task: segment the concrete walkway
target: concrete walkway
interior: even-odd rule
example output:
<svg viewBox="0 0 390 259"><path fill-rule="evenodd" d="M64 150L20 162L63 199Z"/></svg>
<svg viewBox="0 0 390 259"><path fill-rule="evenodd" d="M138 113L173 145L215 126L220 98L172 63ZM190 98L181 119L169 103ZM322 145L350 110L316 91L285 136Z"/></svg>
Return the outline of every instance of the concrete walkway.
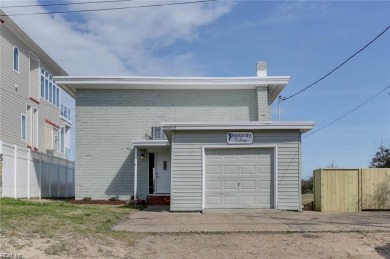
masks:
<svg viewBox="0 0 390 259"><path fill-rule="evenodd" d="M113 230L121 231L140 232L158 233L193 232L209 232L213 233L236 232L340 232L363 231L390 231L390 211L375 211L355 213L327 213L310 211L298 212L294 212L271 210L208 210L203 213L174 213L168 212L168 207L154 206L141 211L137 212L127 219L114 226Z"/></svg>

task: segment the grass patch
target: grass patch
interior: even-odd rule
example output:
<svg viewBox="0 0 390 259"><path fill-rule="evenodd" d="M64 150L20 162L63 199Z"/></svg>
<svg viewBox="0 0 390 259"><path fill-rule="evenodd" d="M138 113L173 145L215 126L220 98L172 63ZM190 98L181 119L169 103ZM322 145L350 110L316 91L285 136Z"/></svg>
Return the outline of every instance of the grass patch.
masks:
<svg viewBox="0 0 390 259"><path fill-rule="evenodd" d="M130 233L123 233L119 234L109 229L115 224L137 209L143 209L145 206L133 205L126 206L110 205L86 205L72 204L64 201L44 202L36 202L25 200L18 200L6 198L0 198L0 209L1 235L12 236L20 236L28 238L45 238L53 240L55 242L45 249L45 253L49 255L60 255L69 254L74 244L74 240L83 239L97 239L103 243L113 239L118 239L128 243L132 241L134 236Z"/></svg>

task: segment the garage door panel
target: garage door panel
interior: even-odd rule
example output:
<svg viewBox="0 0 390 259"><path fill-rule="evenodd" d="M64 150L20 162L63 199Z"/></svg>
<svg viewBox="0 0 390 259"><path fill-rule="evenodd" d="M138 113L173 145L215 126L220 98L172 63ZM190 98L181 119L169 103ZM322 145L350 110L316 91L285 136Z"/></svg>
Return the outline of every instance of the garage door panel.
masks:
<svg viewBox="0 0 390 259"><path fill-rule="evenodd" d="M252 206L256 206L257 202L256 201L256 197L257 199L256 195L251 195L253 196L242 196L241 199L241 204Z"/></svg>
<svg viewBox="0 0 390 259"><path fill-rule="evenodd" d="M215 149L206 150L206 197L205 201L206 208L269 208L273 206L273 149L251 149L236 148L232 149Z"/></svg>
<svg viewBox="0 0 390 259"><path fill-rule="evenodd" d="M236 196L225 196L223 197L224 205L230 206L235 205L233 206L238 206L239 204L239 197L238 195Z"/></svg>
<svg viewBox="0 0 390 259"><path fill-rule="evenodd" d="M223 174L230 175L238 175L239 173L239 166L237 165L228 165L223 167Z"/></svg>
<svg viewBox="0 0 390 259"><path fill-rule="evenodd" d="M222 170L221 171L221 166L219 165L210 165L206 167L206 169L209 175L220 175Z"/></svg>
<svg viewBox="0 0 390 259"><path fill-rule="evenodd" d="M224 190L238 190L238 185L236 180L227 180L222 182L225 184L223 184Z"/></svg>
<svg viewBox="0 0 390 259"><path fill-rule="evenodd" d="M222 201L221 197L217 196L210 196L206 198L206 204L208 204L210 206L219 206L222 202Z"/></svg>
<svg viewBox="0 0 390 259"><path fill-rule="evenodd" d="M246 175L250 174L252 175L256 174L257 170L256 172L256 165L244 165L242 166L241 167L241 174L246 174Z"/></svg>
<svg viewBox="0 0 390 259"><path fill-rule="evenodd" d="M256 190L256 181L254 180L241 180L240 183L241 190Z"/></svg>
<svg viewBox="0 0 390 259"><path fill-rule="evenodd" d="M206 188L207 186L207 190L220 190L221 188L221 181L209 181L211 180L207 181Z"/></svg>

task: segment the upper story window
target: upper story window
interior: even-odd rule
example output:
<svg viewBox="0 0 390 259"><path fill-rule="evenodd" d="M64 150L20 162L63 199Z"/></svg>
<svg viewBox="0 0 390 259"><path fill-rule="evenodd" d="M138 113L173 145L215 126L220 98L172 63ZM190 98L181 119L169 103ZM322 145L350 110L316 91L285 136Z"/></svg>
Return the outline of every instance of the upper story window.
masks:
<svg viewBox="0 0 390 259"><path fill-rule="evenodd" d="M71 110L67 107L66 106L61 104L61 117L66 120L66 121L71 122Z"/></svg>
<svg viewBox="0 0 390 259"><path fill-rule="evenodd" d="M43 98L52 104L59 108L60 106L60 92L59 88L55 83L51 74L43 68L41 68L41 74L40 78L41 88L41 98Z"/></svg>
<svg viewBox="0 0 390 259"><path fill-rule="evenodd" d="M13 52L13 69L18 72L19 72L19 51L17 47L14 47Z"/></svg>
<svg viewBox="0 0 390 259"><path fill-rule="evenodd" d="M23 114L21 116L21 139L22 141L26 141L26 116L27 115Z"/></svg>

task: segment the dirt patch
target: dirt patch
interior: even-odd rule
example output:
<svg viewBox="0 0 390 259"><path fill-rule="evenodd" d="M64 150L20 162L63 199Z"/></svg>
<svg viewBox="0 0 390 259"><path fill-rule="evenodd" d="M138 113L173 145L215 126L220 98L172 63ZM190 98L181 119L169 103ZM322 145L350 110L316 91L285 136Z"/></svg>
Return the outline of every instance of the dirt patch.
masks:
<svg viewBox="0 0 390 259"><path fill-rule="evenodd" d="M83 237L75 236L65 236L58 239L35 236L25 237L4 235L0 247L1 251L21 255L25 258L159 258L353 258L357 259L370 258L389 258L390 253L389 238L389 232L385 233L318 233L314 235L309 235L301 233L251 234L170 234L153 235L122 233L128 236L127 238L121 237L120 239L112 237L102 239L98 236Z"/></svg>

